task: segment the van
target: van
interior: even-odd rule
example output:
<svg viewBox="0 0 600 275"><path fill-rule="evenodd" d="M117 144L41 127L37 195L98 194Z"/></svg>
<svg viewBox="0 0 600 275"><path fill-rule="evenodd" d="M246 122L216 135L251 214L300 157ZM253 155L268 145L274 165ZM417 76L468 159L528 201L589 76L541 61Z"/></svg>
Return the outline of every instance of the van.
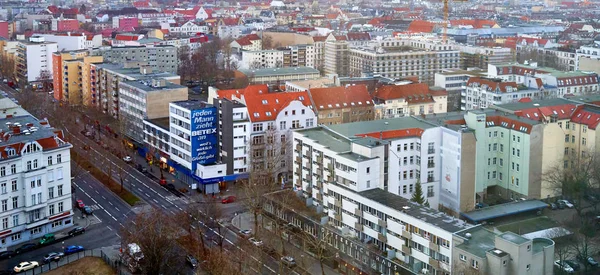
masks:
<svg viewBox="0 0 600 275"><path fill-rule="evenodd" d="M50 233L48 234L46 234L40 239L39 244L42 245L47 244L55 240L55 235Z"/></svg>

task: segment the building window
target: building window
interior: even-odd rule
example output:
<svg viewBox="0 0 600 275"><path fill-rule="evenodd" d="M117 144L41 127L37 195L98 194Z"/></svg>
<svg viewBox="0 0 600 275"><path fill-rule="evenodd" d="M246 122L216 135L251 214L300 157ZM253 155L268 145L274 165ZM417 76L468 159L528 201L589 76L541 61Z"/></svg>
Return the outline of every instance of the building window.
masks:
<svg viewBox="0 0 600 275"><path fill-rule="evenodd" d="M27 161L27 170L31 170L32 168L32 162L31 161ZM1 175L1 171L2 171L0 168L0 173ZM3 166L2 168L4 168Z"/></svg>
<svg viewBox="0 0 600 275"><path fill-rule="evenodd" d="M434 154L435 152L434 144L435 143L431 142L429 143L428 144L428 154Z"/></svg>
<svg viewBox="0 0 600 275"><path fill-rule="evenodd" d="M569 135L567 135L569 134L565 135L565 142L569 142Z"/></svg>
<svg viewBox="0 0 600 275"><path fill-rule="evenodd" d="M8 228L8 218L2 218L2 228L3 230Z"/></svg>
<svg viewBox="0 0 600 275"><path fill-rule="evenodd" d="M530 264L527 264L526 267L527 270L530 270Z"/></svg>
<svg viewBox="0 0 600 275"><path fill-rule="evenodd" d="M6 174L6 168L4 167L0 167L0 176L5 176Z"/></svg>
<svg viewBox="0 0 600 275"><path fill-rule="evenodd" d="M285 130L286 128L286 121L281 121L280 124L280 130Z"/></svg>
<svg viewBox="0 0 600 275"><path fill-rule="evenodd" d="M12 200L13 209L17 209L19 207L18 204L18 197L13 197Z"/></svg>
<svg viewBox="0 0 600 275"><path fill-rule="evenodd" d="M401 193L406 194L407 192L407 186L405 185L402 186L403 192Z"/></svg>
<svg viewBox="0 0 600 275"><path fill-rule="evenodd" d="M58 205L58 212L62 212L64 211L63 202L59 202Z"/></svg>
<svg viewBox="0 0 600 275"><path fill-rule="evenodd" d="M314 125L314 119L312 118L308 119L306 119L306 127L313 127Z"/></svg>
<svg viewBox="0 0 600 275"><path fill-rule="evenodd" d="M14 178L11 182L12 191L14 192L18 191L18 189L17 180L15 179Z"/></svg>
<svg viewBox="0 0 600 275"><path fill-rule="evenodd" d="M459 256L461 261L467 262L465 261L467 261L467 257L465 255L461 254Z"/></svg>
<svg viewBox="0 0 600 275"><path fill-rule="evenodd" d="M63 185L58 185L57 187L58 193L59 198L61 196L63 196Z"/></svg>
<svg viewBox="0 0 600 275"><path fill-rule="evenodd" d="M21 239L21 233L17 233L13 235L12 234L11 239L12 241L16 241Z"/></svg>
<svg viewBox="0 0 600 275"><path fill-rule="evenodd" d="M13 215L13 227L15 227L19 225L19 215Z"/></svg>
<svg viewBox="0 0 600 275"><path fill-rule="evenodd" d="M263 124L261 123L256 123L254 124L253 125L253 132L259 132L263 131Z"/></svg>
<svg viewBox="0 0 600 275"><path fill-rule="evenodd" d="M479 267L479 265L478 261L474 260L472 260L472 267L476 269L480 268Z"/></svg>
<svg viewBox="0 0 600 275"><path fill-rule="evenodd" d="M586 145L586 138L582 138L582 145Z"/></svg>
<svg viewBox="0 0 600 275"><path fill-rule="evenodd" d="M49 187L48 190L48 199L53 199L54 197L54 187Z"/></svg>
<svg viewBox="0 0 600 275"><path fill-rule="evenodd" d="M57 163L61 163L62 162L62 158L61 154L57 154Z"/></svg>
<svg viewBox="0 0 600 275"><path fill-rule="evenodd" d="M52 156L48 156L48 166L52 165L53 159L53 157Z"/></svg>
<svg viewBox="0 0 600 275"><path fill-rule="evenodd" d="M434 187L432 186L428 186L427 189L427 197L433 197L434 195Z"/></svg>
<svg viewBox="0 0 600 275"><path fill-rule="evenodd" d="M55 213L55 205L53 204L51 204L47 207L49 207L49 215L54 215Z"/></svg>
<svg viewBox="0 0 600 275"><path fill-rule="evenodd" d="M7 192L7 182L2 182L0 185L1 192L2 194L6 194Z"/></svg>
<svg viewBox="0 0 600 275"><path fill-rule="evenodd" d="M8 211L8 200L4 199L6 200L2 200L1 204L2 210L3 211Z"/></svg>
<svg viewBox="0 0 600 275"><path fill-rule="evenodd" d="M63 179L63 173L62 168L59 168L55 171L57 172L57 176L56 179L59 180Z"/></svg>
<svg viewBox="0 0 600 275"><path fill-rule="evenodd" d="M37 169L38 165L38 161L39 160L35 159L33 161L33 168L36 169Z"/></svg>

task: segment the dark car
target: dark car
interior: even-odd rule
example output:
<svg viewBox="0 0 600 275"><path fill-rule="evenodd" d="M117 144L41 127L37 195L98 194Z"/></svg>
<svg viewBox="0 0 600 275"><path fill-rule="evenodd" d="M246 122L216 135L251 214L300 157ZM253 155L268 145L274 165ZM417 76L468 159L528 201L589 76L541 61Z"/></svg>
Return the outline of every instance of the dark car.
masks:
<svg viewBox="0 0 600 275"><path fill-rule="evenodd" d="M5 251L1 252L0 253L0 259L7 259L12 258L15 254L15 252L10 250Z"/></svg>
<svg viewBox="0 0 600 275"><path fill-rule="evenodd" d="M37 245L32 243L28 243L23 245L14 251L16 252L14 253L18 254L29 251L33 250Z"/></svg>
<svg viewBox="0 0 600 275"><path fill-rule="evenodd" d="M137 165L137 169L139 172L146 173L148 172L148 169L145 167L139 164Z"/></svg>
<svg viewBox="0 0 600 275"><path fill-rule="evenodd" d="M579 263L573 260L565 260L564 262L566 263L573 268L574 271L576 271L580 270L580 266Z"/></svg>
<svg viewBox="0 0 600 275"><path fill-rule="evenodd" d="M87 215L91 215L93 213L93 209L89 206L84 206L83 210L82 211Z"/></svg>
<svg viewBox="0 0 600 275"><path fill-rule="evenodd" d="M198 261L192 256L191 255L187 255L186 258L186 263L188 263L191 267L195 269L198 265Z"/></svg>
<svg viewBox="0 0 600 275"><path fill-rule="evenodd" d="M560 209L564 209L566 208L566 204L562 201L557 201L557 208Z"/></svg>
<svg viewBox="0 0 600 275"><path fill-rule="evenodd" d="M43 261L44 263L48 263L49 262L54 261L58 262L64 255L64 253L60 252L52 252L44 256Z"/></svg>
<svg viewBox="0 0 600 275"><path fill-rule="evenodd" d="M68 234L69 236L73 236L78 235L85 233L85 228L83 227L77 226L79 227L76 227L69 231Z"/></svg>
<svg viewBox="0 0 600 275"><path fill-rule="evenodd" d="M173 184L169 183L170 184L166 184L165 187L166 188L169 190L174 191L176 190L176 188Z"/></svg>
<svg viewBox="0 0 600 275"><path fill-rule="evenodd" d="M599 264L592 256L586 258L588 259L581 258L583 257L578 256L578 260L583 263L589 266L598 266Z"/></svg>
<svg viewBox="0 0 600 275"><path fill-rule="evenodd" d="M67 247L64 250L64 254L71 254L79 252L84 250L84 248L85 247L81 246L72 245Z"/></svg>
<svg viewBox="0 0 600 275"><path fill-rule="evenodd" d="M557 207L556 203L551 203L550 202L549 207L551 210L556 210L557 208Z"/></svg>

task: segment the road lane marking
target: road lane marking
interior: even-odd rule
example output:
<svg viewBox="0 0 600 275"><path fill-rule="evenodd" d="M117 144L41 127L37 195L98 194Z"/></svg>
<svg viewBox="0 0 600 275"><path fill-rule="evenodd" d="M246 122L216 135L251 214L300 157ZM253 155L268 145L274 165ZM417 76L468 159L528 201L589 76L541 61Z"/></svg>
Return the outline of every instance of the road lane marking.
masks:
<svg viewBox="0 0 600 275"><path fill-rule="evenodd" d="M101 222L102 222L102 220L98 218L99 217L94 214L92 214L93 216Z"/></svg>
<svg viewBox="0 0 600 275"><path fill-rule="evenodd" d="M119 212L120 212L119 208L115 207L113 208L118 211Z"/></svg>
<svg viewBox="0 0 600 275"><path fill-rule="evenodd" d="M158 204L158 201L155 199L153 199L154 202Z"/></svg>
<svg viewBox="0 0 600 275"><path fill-rule="evenodd" d="M150 195L148 193L144 192L145 195L150 198Z"/></svg>
<svg viewBox="0 0 600 275"><path fill-rule="evenodd" d="M113 203L109 201L108 203L112 206L115 206L112 204Z"/></svg>
<svg viewBox="0 0 600 275"><path fill-rule="evenodd" d="M106 200L106 197L104 196L101 197L105 200Z"/></svg>
<svg viewBox="0 0 600 275"><path fill-rule="evenodd" d="M121 238L121 236L117 233L115 233L118 238Z"/></svg>
<svg viewBox="0 0 600 275"><path fill-rule="evenodd" d="M109 226L106 227L111 231L112 231L111 227Z"/></svg>
<svg viewBox="0 0 600 275"><path fill-rule="evenodd" d="M165 209L166 209L168 208L164 206L166 205L161 204L161 206Z"/></svg>

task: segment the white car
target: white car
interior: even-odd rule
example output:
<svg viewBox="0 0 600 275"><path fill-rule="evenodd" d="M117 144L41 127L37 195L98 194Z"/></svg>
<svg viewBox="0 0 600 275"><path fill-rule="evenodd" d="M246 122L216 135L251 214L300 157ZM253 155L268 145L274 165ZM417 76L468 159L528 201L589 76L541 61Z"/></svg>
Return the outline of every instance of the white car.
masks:
<svg viewBox="0 0 600 275"><path fill-rule="evenodd" d="M572 203L567 200L560 200L558 201L564 203L565 206L569 208L573 208L574 206Z"/></svg>
<svg viewBox="0 0 600 275"><path fill-rule="evenodd" d="M39 263L35 261L30 261L32 262L22 262L18 264L18 265L14 267L14 271L17 272L21 272L29 270L39 266Z"/></svg>
<svg viewBox="0 0 600 275"><path fill-rule="evenodd" d="M125 156L123 159L124 161L128 163L132 161L132 158L129 156Z"/></svg>
<svg viewBox="0 0 600 275"><path fill-rule="evenodd" d="M249 238L248 240L253 244L256 246L261 246L263 245L263 241L259 240L255 238Z"/></svg>
<svg viewBox="0 0 600 275"><path fill-rule="evenodd" d="M252 235L252 231L248 229L244 229L246 230L241 230L240 229L239 234L244 237L248 237Z"/></svg>
<svg viewBox="0 0 600 275"><path fill-rule="evenodd" d="M574 273L574 269L566 263L562 261L558 260L557 259L554 263L555 267L556 267L561 270L567 273Z"/></svg>

